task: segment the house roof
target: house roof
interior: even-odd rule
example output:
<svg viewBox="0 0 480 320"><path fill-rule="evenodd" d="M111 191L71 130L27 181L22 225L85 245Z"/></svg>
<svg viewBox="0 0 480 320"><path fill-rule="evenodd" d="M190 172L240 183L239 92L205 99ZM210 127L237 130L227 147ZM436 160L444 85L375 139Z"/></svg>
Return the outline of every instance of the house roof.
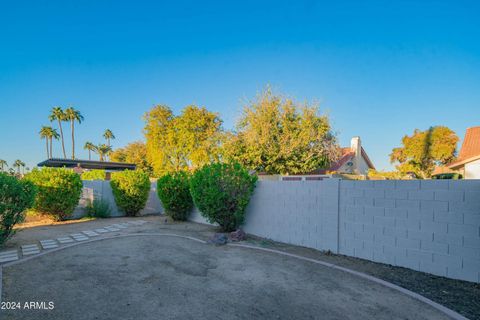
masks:
<svg viewBox="0 0 480 320"><path fill-rule="evenodd" d="M83 160L79 160L51 158L41 162L37 164L40 167L46 166L47 167L62 167L71 168L80 167L86 169L100 169L116 171L127 170L135 170L137 165L129 163L109 162L101 161Z"/></svg>
<svg viewBox="0 0 480 320"><path fill-rule="evenodd" d="M467 128L463 143L457 160L449 165L450 168L457 168L461 166L466 163L473 161L480 158L480 126L475 127Z"/></svg>
<svg viewBox="0 0 480 320"><path fill-rule="evenodd" d="M355 155L355 153L352 148L348 147L345 147L341 148L341 155L339 159L335 162L331 164L330 168L317 170L313 173L320 174L324 174L330 171L336 171L340 169L344 164L351 160L352 160ZM363 147L361 147L361 154L363 158L367 164L370 169L375 169L374 165L373 164L369 158Z"/></svg>

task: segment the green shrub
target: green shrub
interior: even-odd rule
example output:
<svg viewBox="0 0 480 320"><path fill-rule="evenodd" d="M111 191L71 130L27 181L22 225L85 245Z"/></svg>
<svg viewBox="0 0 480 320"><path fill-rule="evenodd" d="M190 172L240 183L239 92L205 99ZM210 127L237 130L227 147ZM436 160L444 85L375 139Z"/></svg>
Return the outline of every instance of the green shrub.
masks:
<svg viewBox="0 0 480 320"><path fill-rule="evenodd" d="M431 179L451 179L456 180L463 179L463 177L461 174L457 173L444 173L440 174L437 174L432 176Z"/></svg>
<svg viewBox="0 0 480 320"><path fill-rule="evenodd" d="M189 175L185 172L178 172L174 173L169 173L161 177L157 182L157 193L167 214L175 220L187 220L189 214L193 207L193 202L189 187Z"/></svg>
<svg viewBox="0 0 480 320"><path fill-rule="evenodd" d="M110 217L111 213L111 211L110 206L108 202L102 199L95 199L93 200L88 203L86 208L87 212L87 216L91 217L102 218L106 218Z"/></svg>
<svg viewBox="0 0 480 320"><path fill-rule="evenodd" d="M225 164L221 163L217 163L204 166L195 172L190 180L190 188L193 200L203 216L211 223L218 223L224 231L230 231L234 230L243 223L245 211L258 178L254 175L250 175L249 172L238 163Z"/></svg>
<svg viewBox="0 0 480 320"><path fill-rule="evenodd" d="M79 175L71 170L63 168L47 168L35 169L24 177L37 186L38 190L33 207L35 211L53 216L57 220L64 220L70 217L75 208L78 204L82 191L82 183Z"/></svg>
<svg viewBox="0 0 480 320"><path fill-rule="evenodd" d="M14 233L13 227L16 224L23 221L25 216L25 210L29 208L33 205L36 192L36 188L30 181L20 180L12 176L10 176L4 173L0 173L0 246Z"/></svg>
<svg viewBox="0 0 480 320"><path fill-rule="evenodd" d="M96 170L91 170L83 172L81 176L81 179L84 180L105 180L106 176L106 174L105 170L100 170L94 169Z"/></svg>
<svg viewBox="0 0 480 320"><path fill-rule="evenodd" d="M125 211L126 215L130 216L134 216L138 214L138 212L144 208L148 199L150 187L150 183L148 174L139 170L131 171L126 169L125 171L113 173L110 183L116 203L119 207Z"/></svg>

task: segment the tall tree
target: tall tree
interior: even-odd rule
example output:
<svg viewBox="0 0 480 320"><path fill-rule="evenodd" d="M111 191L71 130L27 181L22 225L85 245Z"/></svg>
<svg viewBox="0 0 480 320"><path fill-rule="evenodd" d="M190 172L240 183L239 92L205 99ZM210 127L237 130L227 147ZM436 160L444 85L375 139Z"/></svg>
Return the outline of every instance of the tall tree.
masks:
<svg viewBox="0 0 480 320"><path fill-rule="evenodd" d="M221 121L217 114L196 106L187 106L179 116L174 116L171 110L166 106L158 105L145 114L146 125L144 130L146 141L147 158L154 169L155 175L161 175L166 172L182 170L193 169L215 160L219 159L220 144L222 135Z"/></svg>
<svg viewBox="0 0 480 320"><path fill-rule="evenodd" d="M230 133L224 144L224 157L238 161L250 169L271 174L297 174L308 173L320 168L326 168L333 161L337 159L339 149L328 116L319 114L318 105L300 104L293 100L274 93L268 88L253 101L244 106L243 114L236 127L236 132Z"/></svg>
<svg viewBox="0 0 480 320"><path fill-rule="evenodd" d="M99 160L101 161L105 161L105 157L107 157L112 150L113 149L109 146L105 144L101 144L96 147L96 151L99 155Z"/></svg>
<svg viewBox="0 0 480 320"><path fill-rule="evenodd" d="M62 145L62 149L64 158L66 159L66 155L64 141L62 122L66 120L66 117L64 112L62 108L57 106L58 107L53 107L49 116L49 120L52 121L57 121L59 126L61 139Z"/></svg>
<svg viewBox="0 0 480 320"><path fill-rule="evenodd" d="M110 146L111 146L111 140L115 139L115 137L113 133L110 129L106 129L103 135L103 136L107 141L107 145Z"/></svg>
<svg viewBox="0 0 480 320"><path fill-rule="evenodd" d="M43 126L40 131L40 137L45 139L46 140L46 144L47 158L52 158L52 143L53 139L58 139L59 135L57 131L53 128L49 126Z"/></svg>
<svg viewBox="0 0 480 320"><path fill-rule="evenodd" d="M20 175L20 169L25 166L25 163L18 159L16 160L15 160L12 166L15 168L17 168L17 174Z"/></svg>
<svg viewBox="0 0 480 320"><path fill-rule="evenodd" d="M51 129L51 127L46 126L42 126L42 127L39 132L40 136L41 139L45 139L46 145L46 149L47 159L50 158L49 153L49 136L48 138L49 129Z"/></svg>
<svg viewBox="0 0 480 320"><path fill-rule="evenodd" d="M135 141L137 142L130 143L123 148L119 148L114 150L110 155L111 161L131 163L135 164L137 168L146 172L150 175L154 174L153 173L153 169L149 163L147 159L147 152L145 143L139 141Z"/></svg>
<svg viewBox="0 0 480 320"><path fill-rule="evenodd" d="M79 124L83 121L84 117L81 115L80 111L77 110L72 107L70 107L65 110L65 120L70 121L71 129L72 149L72 159L75 159L75 141L74 134L75 126L75 122L78 122Z"/></svg>
<svg viewBox="0 0 480 320"><path fill-rule="evenodd" d="M397 163L397 170L402 173L413 172L418 176L425 178L430 177L436 165L445 165L455 160L457 143L459 139L455 132L444 126L436 126L424 131L415 129L411 136L405 135L402 139L402 146L393 149L390 158L391 163Z"/></svg>
<svg viewBox="0 0 480 320"><path fill-rule="evenodd" d="M7 161L2 159L0 159L0 169L3 173L5 170L5 169L8 165Z"/></svg>
<svg viewBox="0 0 480 320"><path fill-rule="evenodd" d="M91 159L91 154L92 150L94 152L96 151L96 147L93 143L89 142L86 142L83 149L88 150L89 158L90 161Z"/></svg>

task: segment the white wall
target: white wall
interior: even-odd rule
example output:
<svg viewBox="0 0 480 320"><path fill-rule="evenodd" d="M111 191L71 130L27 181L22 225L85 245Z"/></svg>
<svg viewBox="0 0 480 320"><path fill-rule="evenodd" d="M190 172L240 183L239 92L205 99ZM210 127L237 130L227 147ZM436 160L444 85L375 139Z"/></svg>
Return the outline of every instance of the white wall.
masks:
<svg viewBox="0 0 480 320"><path fill-rule="evenodd" d="M464 171L465 179L480 179L480 159L465 164Z"/></svg>

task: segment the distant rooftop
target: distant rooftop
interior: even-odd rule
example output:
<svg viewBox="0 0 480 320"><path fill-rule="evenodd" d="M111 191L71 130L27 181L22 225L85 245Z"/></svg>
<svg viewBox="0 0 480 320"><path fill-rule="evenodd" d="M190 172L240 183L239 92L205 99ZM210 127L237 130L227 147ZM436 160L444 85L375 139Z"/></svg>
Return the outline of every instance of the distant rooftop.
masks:
<svg viewBox="0 0 480 320"><path fill-rule="evenodd" d="M52 158L46 160L39 163L38 164L39 167L59 167L74 168L79 167L85 169L99 169L115 171L130 170L136 170L136 164L126 163L112 162L100 161L86 160L74 159L76 160L68 159Z"/></svg>
<svg viewBox="0 0 480 320"><path fill-rule="evenodd" d="M458 159L453 163L448 166L451 168L455 168L462 165L466 163L480 158L480 126L475 127L471 127L467 129L465 136L459 155Z"/></svg>

